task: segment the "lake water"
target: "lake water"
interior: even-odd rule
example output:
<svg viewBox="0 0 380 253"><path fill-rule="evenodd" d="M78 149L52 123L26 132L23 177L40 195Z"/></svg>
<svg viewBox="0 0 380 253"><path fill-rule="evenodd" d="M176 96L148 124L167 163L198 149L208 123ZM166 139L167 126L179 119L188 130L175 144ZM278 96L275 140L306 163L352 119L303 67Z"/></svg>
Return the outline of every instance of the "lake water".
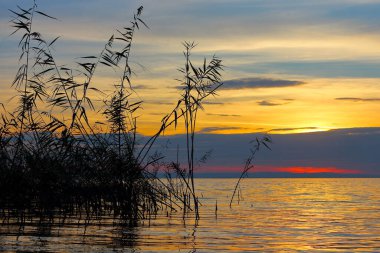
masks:
<svg viewBox="0 0 380 253"><path fill-rule="evenodd" d="M87 225L73 218L68 220L62 225L45 223L26 225L23 229L13 225L0 225L0 251L13 252L183 252L349 252L380 252L380 179L245 179L242 183L242 199L239 204L235 201L231 209L228 205L236 179L197 179L197 186L202 202L199 221L196 225L192 217L183 219L181 213L167 216L166 212L159 215L155 220L145 221L135 228L129 228L114 224L112 218L104 217ZM215 210L216 200L218 204L217 214Z"/></svg>

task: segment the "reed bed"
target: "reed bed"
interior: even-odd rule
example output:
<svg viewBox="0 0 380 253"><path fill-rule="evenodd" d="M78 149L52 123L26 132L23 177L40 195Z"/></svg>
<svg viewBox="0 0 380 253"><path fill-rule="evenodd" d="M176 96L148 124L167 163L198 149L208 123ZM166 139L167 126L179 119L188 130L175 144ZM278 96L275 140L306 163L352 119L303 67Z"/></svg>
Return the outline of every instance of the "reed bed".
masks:
<svg viewBox="0 0 380 253"><path fill-rule="evenodd" d="M36 2L29 8L19 7L11 12L13 16L11 21L15 34L19 34L20 64L12 85L17 93L17 106L13 111L2 105L0 129L0 214L5 220L11 216L17 215L21 220L34 215L47 214L74 214L88 217L106 214L111 214L118 218L131 221L152 217L160 210L191 212L199 219L199 204L194 183L194 146L196 130L197 114L206 98L215 95L221 84L222 61L214 55L210 61L204 59L202 66L195 66L191 61L191 52L196 44L188 42L184 43L185 66L179 70L183 78L178 79L181 89L172 110L163 117L157 132L144 143L139 143L137 112L141 113L140 108L143 103L133 88L133 71L129 63L130 54L136 32L147 25L142 18L143 7L138 8L129 25L115 31L105 43L99 54L81 57L74 67L62 66L58 64L51 48L57 42L59 37L48 41L35 28L33 24L36 17L54 21L55 18L39 10ZM176 128L178 124L183 124L186 131L187 151L187 163L182 165L177 162L163 163L163 156L151 151L155 142L169 126ZM111 69L119 76L119 82L112 86L113 92L100 90L94 86L93 81L99 68ZM97 114L97 122L91 121L88 116L90 111ZM101 98L101 105L93 101L93 94ZM164 170L166 174L166 180L158 176Z"/></svg>

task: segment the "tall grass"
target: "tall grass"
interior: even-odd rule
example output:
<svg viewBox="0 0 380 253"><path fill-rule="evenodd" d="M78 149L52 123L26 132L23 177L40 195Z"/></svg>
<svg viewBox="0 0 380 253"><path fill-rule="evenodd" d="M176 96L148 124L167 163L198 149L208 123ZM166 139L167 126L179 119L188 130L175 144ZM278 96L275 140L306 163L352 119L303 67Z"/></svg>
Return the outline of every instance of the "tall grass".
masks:
<svg viewBox="0 0 380 253"><path fill-rule="evenodd" d="M215 56L208 62L205 58L202 66L196 67L191 61L191 50L195 47L194 43L184 43L185 65L180 70L183 76L179 81L183 88L173 109L162 119L159 130L144 143L138 146L138 121L136 114L143 102L139 100L133 88L132 71L129 60L135 34L141 27L148 27L142 19L143 7L138 8L131 21L130 25L116 31L105 44L99 54L81 57L74 68L58 65L51 49L59 37L49 41L34 29L34 21L36 17L51 20L56 19L40 11L34 0L32 7L25 9L20 7L16 10L11 10L13 17L11 21L16 33L20 34L20 65L12 85L17 92L18 106L12 111L2 106L0 130L0 208L5 216L17 210L32 214L53 210L66 213L95 214L110 213L128 220L135 220L152 216L160 209L193 211L199 219L198 202L194 181L194 155L197 115L204 99L215 94L221 84L222 61ZM187 144L187 163L184 167L177 161L166 165L167 181L159 178L161 156L152 151L153 145L159 136L169 127L177 127L178 124L184 124ZM99 68L112 68L119 76L119 83L114 85L111 93L97 89L93 80ZM88 117L89 111L97 112L98 122L92 122ZM102 106L91 99L94 92L103 102Z"/></svg>

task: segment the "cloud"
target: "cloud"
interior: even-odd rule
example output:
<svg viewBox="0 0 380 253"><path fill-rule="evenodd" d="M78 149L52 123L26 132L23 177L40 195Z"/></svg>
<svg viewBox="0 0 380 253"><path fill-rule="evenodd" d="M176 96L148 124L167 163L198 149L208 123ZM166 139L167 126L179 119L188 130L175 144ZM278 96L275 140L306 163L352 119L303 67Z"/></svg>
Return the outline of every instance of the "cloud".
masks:
<svg viewBox="0 0 380 253"><path fill-rule="evenodd" d="M258 105L263 106L275 106L284 105L279 103L275 103L268 101L262 100L264 101L261 101L257 102Z"/></svg>
<svg viewBox="0 0 380 253"><path fill-rule="evenodd" d="M219 102L210 102L206 101L201 103L204 103L202 104L213 105L223 105L227 103Z"/></svg>
<svg viewBox="0 0 380 253"><path fill-rule="evenodd" d="M348 97L343 97L339 98L335 98L335 100L349 101L358 102L379 102L380 100L380 98L364 98Z"/></svg>
<svg viewBox="0 0 380 253"><path fill-rule="evenodd" d="M315 127L301 127L299 128L278 128L272 129L268 132L275 132L273 131L280 132L292 131L299 130L316 130L321 128Z"/></svg>
<svg viewBox="0 0 380 253"><path fill-rule="evenodd" d="M380 135L380 128L376 127L364 127L362 128L357 128L339 129L334 129L328 131L337 135L349 136L358 135Z"/></svg>
<svg viewBox="0 0 380 253"><path fill-rule="evenodd" d="M155 101L149 100L150 101L146 101L143 103L147 104L162 105L175 105L175 103L173 102Z"/></svg>
<svg viewBox="0 0 380 253"><path fill-rule="evenodd" d="M239 70L246 72L253 72L262 74L281 73L291 75L298 75L314 77L333 78L341 77L350 78L379 78L380 76L378 69L378 60L372 61L366 58L365 54L352 56L353 59L342 59L337 56L334 60L331 52L325 52L325 59L318 59L315 57L309 60L291 59L293 60L279 59L268 62L264 61L259 63L240 65ZM368 49L373 46L368 45Z"/></svg>
<svg viewBox="0 0 380 253"><path fill-rule="evenodd" d="M282 176L287 177L296 173L303 174L299 172L312 172L317 176L346 175L343 173L359 173L363 175L380 175L379 167L380 165L380 159L377 148L380 137L379 132L380 128L354 128L329 131L298 134L272 134L273 143L271 146L271 150L261 149L256 158L255 163L257 169L256 174L263 170L261 176ZM203 168L196 173L222 173L227 171L236 172L240 171L252 145L250 141L256 138L260 138L263 134L226 134L202 133L196 137L197 141L196 157L201 157L203 153L211 149L213 150L213 156ZM178 145L181 151L186 145L186 135L174 135L172 136L165 136L158 140L158 144L163 144L170 140L171 144L166 154L168 160L177 159ZM369 131L373 133L366 136L353 134L352 133L370 132ZM209 128L204 130L222 130L228 128L222 127L214 129ZM180 160L186 156L180 151ZM272 172L268 172L268 168L276 169Z"/></svg>
<svg viewBox="0 0 380 253"><path fill-rule="evenodd" d="M138 90L144 90L153 89L157 89L157 88L145 85L133 85L132 88Z"/></svg>
<svg viewBox="0 0 380 253"><path fill-rule="evenodd" d="M219 114L215 113L217 114L211 113L207 113L207 115L213 116L228 117L241 117L241 115L235 114Z"/></svg>
<svg viewBox="0 0 380 253"><path fill-rule="evenodd" d="M199 132L199 133L206 134L214 133L219 131L234 130L239 129L243 129L240 127L205 127L207 128L202 128Z"/></svg>
<svg viewBox="0 0 380 253"><path fill-rule="evenodd" d="M273 171L279 176L283 176L290 172L294 173L306 171L315 173L315 175L323 173L333 173L342 175L342 173L357 173L380 176L380 157L378 154L378 145L380 142L380 128L353 128L349 129L340 129L327 131L297 134L270 134L273 142L270 146L272 150L260 149L255 158L255 168L284 168L282 169ZM224 172L227 170L238 172L239 170L233 170L233 168L242 168L252 146L251 140L255 140L256 137L261 138L262 134L215 134L215 131L228 130L230 127L221 127L219 128L208 128L201 130L204 132L196 137L197 146L195 156L200 157L208 150L212 149L213 153L212 157L204 167L196 172ZM173 136L166 136L159 140L159 143L165 143L169 138L172 147L167 154L167 160L173 160L177 159L177 143L180 148L186 147L186 135L175 135ZM185 153L180 153L180 160L185 158ZM216 171L211 170L216 167Z"/></svg>
<svg viewBox="0 0 380 253"><path fill-rule="evenodd" d="M165 116L165 113L160 113L152 112L150 113L149 114L149 115L160 116Z"/></svg>
<svg viewBox="0 0 380 253"><path fill-rule="evenodd" d="M222 89L233 89L264 88L269 88L284 87L297 86L305 84L305 83L301 81L287 80L281 79L259 78L254 77L252 78L244 78L229 80L225 81L223 85L219 88Z"/></svg>

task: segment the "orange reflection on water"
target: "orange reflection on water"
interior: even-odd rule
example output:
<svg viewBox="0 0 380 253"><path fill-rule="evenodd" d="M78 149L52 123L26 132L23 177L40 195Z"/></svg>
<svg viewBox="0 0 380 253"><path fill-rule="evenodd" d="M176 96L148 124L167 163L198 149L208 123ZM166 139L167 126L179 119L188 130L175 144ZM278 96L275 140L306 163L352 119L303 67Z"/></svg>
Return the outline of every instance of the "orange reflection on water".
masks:
<svg viewBox="0 0 380 253"><path fill-rule="evenodd" d="M182 218L181 212L169 214L168 218L165 212L159 214L157 219L140 223L139 227L131 228L114 225L111 217L102 217L85 228L83 223L78 224L74 217L68 220L64 226L53 225L42 230L35 225L27 226L23 234L18 234L19 226L0 226L0 249L6 251L26 250L30 251L73 252L119 252L127 250L134 252L380 252L380 179L245 179L242 183L239 204L236 200L230 209L229 202L236 179L197 179L197 188L201 196L201 219L195 224L193 217ZM218 211L215 215L216 199L218 204Z"/></svg>

